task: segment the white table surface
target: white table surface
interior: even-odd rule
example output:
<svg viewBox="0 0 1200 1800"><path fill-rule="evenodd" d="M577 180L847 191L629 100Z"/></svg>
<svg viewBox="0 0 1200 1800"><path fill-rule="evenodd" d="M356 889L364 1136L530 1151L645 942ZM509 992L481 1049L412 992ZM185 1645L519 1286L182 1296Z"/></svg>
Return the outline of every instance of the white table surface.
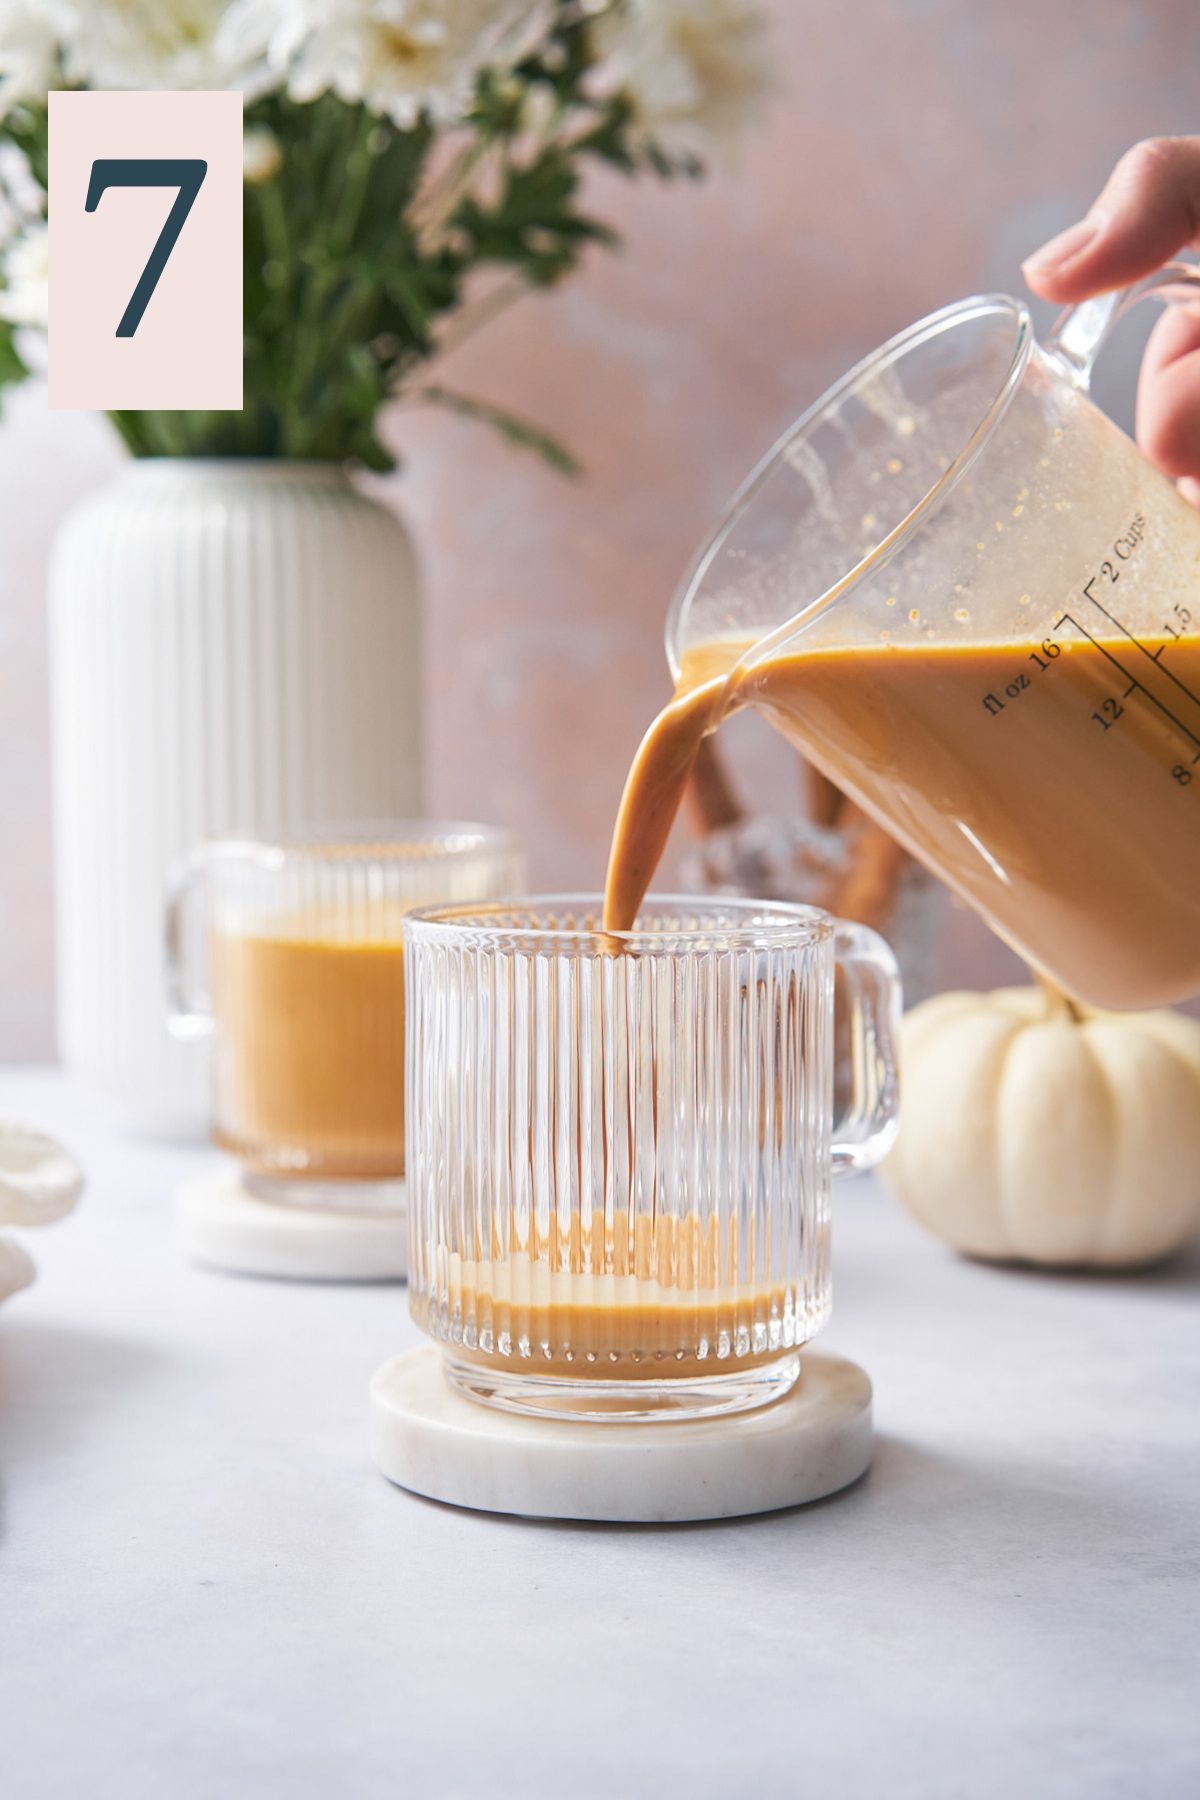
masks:
<svg viewBox="0 0 1200 1800"><path fill-rule="evenodd" d="M1200 1792L1197 1570L1200 1457L1200 1259L1135 1278L1052 1278L966 1265L922 1234L867 1180L847 1185L837 1201L836 1318L826 1342L866 1365L876 1384L877 1455L873 1472L849 1493L806 1510L702 1527L559 1526L463 1513L414 1499L384 1482L365 1456L367 1379L384 1357L416 1341L401 1289L306 1286L232 1278L184 1266L173 1242L172 1188L206 1156L118 1137L96 1104L56 1074L0 1070L0 1109L59 1133L85 1162L91 1181L78 1213L50 1231L23 1234L41 1269L37 1285L1 1309L0 1789L8 1800L178 1800L450 1797L751 1796L919 1797L1178 1796Z"/></svg>

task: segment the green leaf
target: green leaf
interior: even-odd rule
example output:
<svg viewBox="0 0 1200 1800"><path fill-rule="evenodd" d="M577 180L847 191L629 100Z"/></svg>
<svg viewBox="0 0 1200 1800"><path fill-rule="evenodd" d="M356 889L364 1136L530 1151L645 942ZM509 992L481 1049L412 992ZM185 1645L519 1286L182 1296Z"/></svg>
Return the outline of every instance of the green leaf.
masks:
<svg viewBox="0 0 1200 1800"><path fill-rule="evenodd" d="M610 100L594 127L578 139L575 147L578 154L593 155L628 174L636 174L637 160L630 139L632 105L624 95L618 94Z"/></svg>
<svg viewBox="0 0 1200 1800"><path fill-rule="evenodd" d="M126 411L110 416L134 455L221 455L345 459L382 469L393 465L377 425L397 386L411 388L421 364L438 352L443 323L459 309L469 275L481 268L507 268L528 288L548 287L573 271L589 245L615 246L616 234L581 206L580 176L598 163L632 176L695 174L695 166L634 138L630 104L621 94L597 100L587 89L595 59L592 23L585 11L562 0L545 43L505 76L482 73L462 133L467 156L499 178L461 198L435 243L416 229L412 218L433 150L446 136L427 116L405 129L329 92L300 104L283 92L262 96L245 107L246 125L267 127L278 140L282 159L273 177L244 187L244 407L240 413ZM533 450L565 475L579 472L573 457L539 429L488 404L432 386L420 396L491 424L516 445ZM525 124L524 92L532 82L551 88L572 122L572 142L548 144L531 157ZM40 180L46 178L45 106L19 109L5 118L0 133L21 144ZM0 387L25 373L9 332L0 331Z"/></svg>
<svg viewBox="0 0 1200 1800"><path fill-rule="evenodd" d="M0 393L7 386L16 384L26 379L30 372L16 345L14 328L6 322L0 321Z"/></svg>
<svg viewBox="0 0 1200 1800"><path fill-rule="evenodd" d="M16 145L27 158L33 177L44 193L48 186L48 108L45 102L38 103L25 101L4 118L1 135Z"/></svg>
<svg viewBox="0 0 1200 1800"><path fill-rule="evenodd" d="M577 478L583 473L582 466L565 447L549 434L532 424L500 408L441 386L431 385L417 389L414 399L444 406L461 416L491 425L508 441L516 446L534 451L551 467L566 477Z"/></svg>
<svg viewBox="0 0 1200 1800"><path fill-rule="evenodd" d="M500 197L488 207L469 195L454 213L451 225L470 242L469 262L506 264L517 268L533 286L551 285L574 267L586 242L616 244L616 235L605 225L584 215L574 204L579 181L567 151L553 144L525 168L508 167Z"/></svg>

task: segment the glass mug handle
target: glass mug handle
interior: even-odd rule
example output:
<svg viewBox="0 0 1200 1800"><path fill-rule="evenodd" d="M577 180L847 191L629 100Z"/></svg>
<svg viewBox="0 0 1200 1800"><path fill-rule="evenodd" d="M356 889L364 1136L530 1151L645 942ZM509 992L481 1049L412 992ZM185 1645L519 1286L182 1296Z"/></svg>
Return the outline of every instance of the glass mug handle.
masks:
<svg viewBox="0 0 1200 1800"><path fill-rule="evenodd" d="M884 938L866 926L836 919L833 945L837 968L843 980L851 1059L851 1097L847 1108L833 1121L832 1166L834 1173L865 1171L880 1161L893 1142L899 1122L898 1037L901 1007L901 985L895 957Z"/></svg>
<svg viewBox="0 0 1200 1800"><path fill-rule="evenodd" d="M206 955L207 919L206 861L202 851L193 851L176 866L167 882L164 923L164 977L167 1026L173 1037L185 1042L207 1037L212 1031L211 1003L207 985Z"/></svg>
<svg viewBox="0 0 1200 1800"><path fill-rule="evenodd" d="M1169 303L1200 302L1200 264L1173 260L1139 283L1094 297L1060 314L1042 347L1045 354L1057 363L1074 385L1087 389L1095 360L1118 322L1142 299L1155 298Z"/></svg>

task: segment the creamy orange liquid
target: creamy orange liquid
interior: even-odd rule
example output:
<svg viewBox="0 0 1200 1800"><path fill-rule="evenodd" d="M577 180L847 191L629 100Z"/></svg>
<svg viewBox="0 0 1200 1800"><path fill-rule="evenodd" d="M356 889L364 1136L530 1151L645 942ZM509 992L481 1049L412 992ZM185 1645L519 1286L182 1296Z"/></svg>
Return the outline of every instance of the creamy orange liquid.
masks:
<svg viewBox="0 0 1200 1800"><path fill-rule="evenodd" d="M756 706L827 773L1069 990L1104 1007L1151 1006L1200 990L1200 697L1200 637L1129 643L1066 640L1049 656L1041 641L998 645L918 643L790 651L745 672L738 667L748 644L727 640L704 647L686 662L676 695L651 726L633 762L621 803L609 865L604 923L613 932L631 928L661 854L703 738L741 706ZM416 1316L433 1335L455 1340L455 1355L576 1378L693 1377L775 1361L811 1336L822 1320L805 1312L795 1289L739 1282L740 1259L697 1221L639 1217L632 1226L572 1223L565 1241L553 1232L489 1261L449 1256ZM1137 671L1142 687L1133 691L1112 659Z"/></svg>
<svg viewBox="0 0 1200 1800"><path fill-rule="evenodd" d="M633 1222L597 1217L586 1230L576 1213L567 1236L552 1231L535 1249L515 1248L506 1258L479 1262L448 1256L442 1299L413 1295L414 1318L434 1336L447 1337L449 1321L457 1318L481 1347L455 1344L455 1355L490 1364L497 1356L527 1365L533 1373L591 1379L682 1378L762 1365L785 1355L816 1328L817 1321L798 1319L796 1292L782 1284L752 1286L738 1283L736 1224L727 1226L723 1244L717 1224L640 1214Z"/></svg>
<svg viewBox="0 0 1200 1800"><path fill-rule="evenodd" d="M294 926L270 936L216 932L213 944L213 1011L218 1024L215 1138L253 1169L277 1176L386 1179L404 1173L404 993L402 944L398 917L393 934L371 942L347 941L337 934L337 922L314 921L309 934Z"/></svg>
<svg viewBox="0 0 1200 1800"><path fill-rule="evenodd" d="M727 679L748 645L730 640L709 645L687 660L676 696L653 723L634 760L621 803L608 871L605 923L613 931L631 926L661 854L702 737L733 711L752 704L908 847L977 907L999 933L1067 990L1099 1007L1134 1008L1172 1003L1200 991L1200 759L1200 665L1200 637L1098 643L1066 635L1049 658L1042 643L882 644L788 652Z"/></svg>

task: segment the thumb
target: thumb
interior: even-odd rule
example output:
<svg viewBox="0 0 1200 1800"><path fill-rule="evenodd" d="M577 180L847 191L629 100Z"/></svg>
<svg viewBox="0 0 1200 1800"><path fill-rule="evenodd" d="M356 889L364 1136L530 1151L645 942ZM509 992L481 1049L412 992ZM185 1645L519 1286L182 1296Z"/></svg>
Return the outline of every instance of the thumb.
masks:
<svg viewBox="0 0 1200 1800"><path fill-rule="evenodd" d="M1069 305L1109 289L1124 286L1148 276L1182 248L1200 243L1200 137L1155 138L1137 144L1121 158L1087 217L1035 252L1022 266L1029 286L1039 297Z"/></svg>

